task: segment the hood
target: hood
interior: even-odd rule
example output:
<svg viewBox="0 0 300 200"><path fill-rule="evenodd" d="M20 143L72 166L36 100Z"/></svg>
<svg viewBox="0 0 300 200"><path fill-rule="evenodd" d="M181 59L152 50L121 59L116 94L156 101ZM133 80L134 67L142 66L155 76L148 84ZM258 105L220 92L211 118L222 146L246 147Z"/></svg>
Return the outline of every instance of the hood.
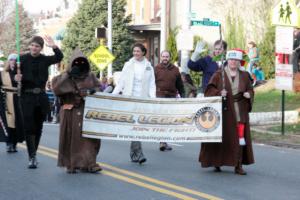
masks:
<svg viewBox="0 0 300 200"><path fill-rule="evenodd" d="M176 66L169 62L167 65L163 64L164 63L159 63L157 66L157 67L165 69L166 67L168 70L172 70L175 66L176 68Z"/></svg>
<svg viewBox="0 0 300 200"><path fill-rule="evenodd" d="M90 70L90 65L88 60L87 58L78 47L73 51L71 58L70 56L69 63L67 69L68 73L70 71L74 64L74 61L79 58L83 59L87 62L88 70L86 71L90 72L91 68Z"/></svg>

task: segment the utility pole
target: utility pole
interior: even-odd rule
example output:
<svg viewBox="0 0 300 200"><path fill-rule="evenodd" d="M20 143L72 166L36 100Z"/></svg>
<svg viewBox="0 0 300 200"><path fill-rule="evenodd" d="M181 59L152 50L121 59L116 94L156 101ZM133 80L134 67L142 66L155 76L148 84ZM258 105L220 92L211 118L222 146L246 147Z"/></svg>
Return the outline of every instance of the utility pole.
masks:
<svg viewBox="0 0 300 200"><path fill-rule="evenodd" d="M111 53L112 53L112 1L114 0L108 0L108 18L107 22L108 20L107 41L107 46ZM111 62L108 66L108 77L112 77L112 64Z"/></svg>
<svg viewBox="0 0 300 200"><path fill-rule="evenodd" d="M160 0L161 8L161 24L160 41L160 51L166 50L166 42L167 26L167 12L166 7L167 7L166 3L167 4L166 0Z"/></svg>
<svg viewBox="0 0 300 200"><path fill-rule="evenodd" d="M183 22L182 27L183 32L190 32L190 22L191 4L191 0L187 0L184 10L185 14L185 18ZM188 70L187 63L189 59L189 50L181 50L181 64L180 62L181 70L184 72L189 73L190 70L189 69Z"/></svg>

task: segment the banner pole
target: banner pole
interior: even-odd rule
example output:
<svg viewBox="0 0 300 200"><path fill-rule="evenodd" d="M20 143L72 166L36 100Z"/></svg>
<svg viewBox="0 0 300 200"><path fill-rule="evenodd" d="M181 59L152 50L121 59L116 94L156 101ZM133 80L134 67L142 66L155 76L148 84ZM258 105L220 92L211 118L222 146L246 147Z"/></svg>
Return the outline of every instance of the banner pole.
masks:
<svg viewBox="0 0 300 200"><path fill-rule="evenodd" d="M21 74L20 65L20 39L19 22L19 9L18 0L15 0L16 13L15 20L16 24L15 22L16 36L16 40L17 56L18 54L17 59L17 74L19 75ZM17 90L18 88L17 93L20 98L21 95L21 81L18 81Z"/></svg>

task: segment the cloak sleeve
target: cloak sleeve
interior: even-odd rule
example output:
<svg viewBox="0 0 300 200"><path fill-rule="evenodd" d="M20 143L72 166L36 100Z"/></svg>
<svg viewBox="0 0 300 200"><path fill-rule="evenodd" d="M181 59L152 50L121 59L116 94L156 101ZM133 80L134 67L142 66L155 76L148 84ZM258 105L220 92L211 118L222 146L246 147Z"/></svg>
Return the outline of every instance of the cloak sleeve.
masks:
<svg viewBox="0 0 300 200"><path fill-rule="evenodd" d="M222 81L221 80L221 72L216 72L211 78L204 93L204 96L208 97L209 96L221 96Z"/></svg>
<svg viewBox="0 0 300 200"><path fill-rule="evenodd" d="M66 72L59 75L57 76L52 79L52 87L53 91L56 96L61 96L65 94L72 93L76 93L77 91L75 85L71 79L69 77L68 73Z"/></svg>

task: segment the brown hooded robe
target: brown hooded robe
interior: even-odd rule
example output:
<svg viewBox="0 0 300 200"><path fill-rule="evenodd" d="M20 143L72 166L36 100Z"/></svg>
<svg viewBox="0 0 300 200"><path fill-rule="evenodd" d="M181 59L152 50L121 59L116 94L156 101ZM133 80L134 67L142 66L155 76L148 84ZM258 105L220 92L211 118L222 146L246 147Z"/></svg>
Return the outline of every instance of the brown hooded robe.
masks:
<svg viewBox="0 0 300 200"><path fill-rule="evenodd" d="M247 72L242 71L238 71L239 75L238 95L233 98L230 82L225 72L225 88L227 91L227 99L226 103L227 107L227 110L223 111L223 130L222 143L202 143L199 157L199 161L202 167L206 167L237 166L239 157L239 148L240 148L238 135L236 130L237 124L236 116L234 106L234 100L238 102L238 106L240 113L240 122L245 123L245 131L244 135L246 143L243 147L242 164L250 164L254 163L254 160L250 133L249 120L249 112L251 111L254 94L253 88ZM221 96L222 84L222 71L217 71L212 77L207 87L205 92L205 96ZM242 96L244 92L249 92L251 97L249 100Z"/></svg>
<svg viewBox="0 0 300 200"><path fill-rule="evenodd" d="M94 74L90 72L90 68L88 69L88 73L82 74L80 79L74 79L70 77L68 73L71 69L74 63L73 63L76 58L86 58L80 50L76 49L73 54L71 61L68 67L68 71L61 74L53 78L52 85L54 94L60 98L62 105L60 111L60 134L59 143L58 166L73 170L77 169L88 170L93 170L93 168L98 166L96 162L96 158L100 148L100 140L85 138L81 136L84 108L84 98L79 93L80 90L99 88L100 84Z"/></svg>

